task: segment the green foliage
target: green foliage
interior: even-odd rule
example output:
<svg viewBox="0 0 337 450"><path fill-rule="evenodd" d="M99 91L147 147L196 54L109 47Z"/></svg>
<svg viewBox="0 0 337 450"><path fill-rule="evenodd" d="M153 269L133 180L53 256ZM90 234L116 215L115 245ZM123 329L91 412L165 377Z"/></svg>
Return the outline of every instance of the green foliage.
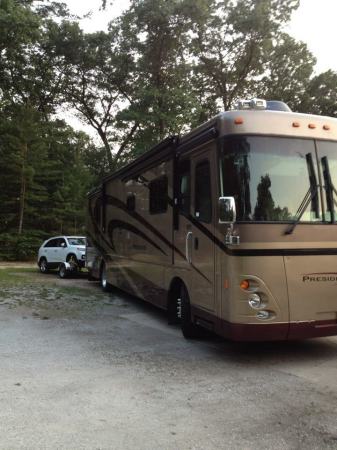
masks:
<svg viewBox="0 0 337 450"><path fill-rule="evenodd" d="M333 70L313 76L315 60L303 42L297 42L284 32L284 26L298 6L299 0L150 0L131 0L129 9L111 22L108 32L84 33L76 19L70 16L65 5L58 1L0 0L0 216L1 258L27 258L33 255L43 236L64 233L84 233L86 193L110 171L130 161L169 134L181 134L207 120L221 110L231 108L239 98L257 96L287 102L293 110L337 116L337 75ZM97 132L102 146L95 146L85 133L76 132L56 117L67 107ZM107 4L102 0L102 9Z"/></svg>
<svg viewBox="0 0 337 450"><path fill-rule="evenodd" d="M301 106L303 100L307 95L308 86L311 78L316 60L310 53L307 48L306 44L296 41L288 35L282 33L279 35L278 40L271 43L268 50L269 58L265 65L265 74L261 81L261 85L257 87L256 95L269 99L280 99L289 105L292 110L304 110Z"/></svg>
<svg viewBox="0 0 337 450"><path fill-rule="evenodd" d="M312 78L307 85L307 89L303 95L302 102L300 106L301 111L316 114L337 117L337 73L329 70Z"/></svg>
<svg viewBox="0 0 337 450"><path fill-rule="evenodd" d="M68 62L72 68L67 84L72 88L72 104L87 122L96 129L105 147L110 169L130 161L169 134L179 134L207 120L220 111L230 109L239 98L256 96L286 101L293 110L332 111L334 79L330 76L316 80L313 74L315 59L304 44L296 41L284 32L284 27L299 4L298 0L159 0L131 0L129 9L119 17L111 22L109 33L81 34L82 43L75 52L77 56ZM331 101L325 101L314 93L315 80L325 94L330 94ZM107 2L102 0L102 8L106 8Z"/></svg>
<svg viewBox="0 0 337 450"><path fill-rule="evenodd" d="M23 261L36 259L37 252L42 242L46 237L46 233L42 233L37 231L31 231L21 234L21 235L9 233L0 233L0 260L4 260L11 261L19 260Z"/></svg>

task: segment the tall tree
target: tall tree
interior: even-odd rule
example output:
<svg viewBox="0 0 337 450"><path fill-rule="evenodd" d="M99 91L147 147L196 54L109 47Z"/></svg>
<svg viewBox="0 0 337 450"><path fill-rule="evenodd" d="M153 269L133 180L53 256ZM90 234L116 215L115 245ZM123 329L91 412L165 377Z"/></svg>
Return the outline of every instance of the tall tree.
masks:
<svg viewBox="0 0 337 450"><path fill-rule="evenodd" d="M258 84L266 69L266 64L270 59L270 51L273 41L277 41L281 32L282 25L288 21L293 10L298 7L299 2L295 0L239 0L235 2L231 0L214 0L212 4L211 13L206 20L197 25L197 35L194 41L194 54L197 59L195 67L195 84L199 85L200 99L206 107L217 104L224 110L231 108L236 100L249 94Z"/></svg>
<svg viewBox="0 0 337 450"><path fill-rule="evenodd" d="M337 73L331 70L326 71L313 77L307 85L306 91L303 93L302 100L300 104L300 111L315 114L337 117Z"/></svg>
<svg viewBox="0 0 337 450"><path fill-rule="evenodd" d="M104 33L100 32L89 34L84 34L77 23L65 23L60 33L59 44L57 48L58 54L63 56L66 68L65 78L66 84L63 97L65 104L69 105L77 112L80 119L96 130L104 146L108 162L111 169L116 167L117 158L113 154L113 149L117 146L117 155L123 150L123 144L125 137L120 135L116 126L117 115L122 103L129 102L128 89L128 83L130 75L130 67L131 61L115 42L119 39L115 32ZM118 150L119 144L122 148Z"/></svg>
<svg viewBox="0 0 337 450"><path fill-rule="evenodd" d="M265 73L253 91L258 96L264 98L281 100L287 103L293 111L297 111L302 110L302 103L308 89L316 61L304 43L295 41L293 38L283 33L278 36L278 39L270 43L268 52L269 57L264 66Z"/></svg>
<svg viewBox="0 0 337 450"><path fill-rule="evenodd" d="M87 146L86 141L63 123L54 119L63 95L66 71L65 58L56 51L62 28L66 24L63 20L68 14L63 4L56 2L37 2L31 1L5 0L0 2L0 103L0 150L1 160L0 199L2 206L0 214L0 231L15 231L19 234L31 229L39 222L40 230L72 229L83 224L85 192L89 189L91 177L83 162L78 145Z"/></svg>

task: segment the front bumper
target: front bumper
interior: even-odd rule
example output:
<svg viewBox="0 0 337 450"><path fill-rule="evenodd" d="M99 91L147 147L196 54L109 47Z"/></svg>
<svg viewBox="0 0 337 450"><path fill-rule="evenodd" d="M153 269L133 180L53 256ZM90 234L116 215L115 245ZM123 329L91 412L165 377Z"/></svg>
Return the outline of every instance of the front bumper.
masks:
<svg viewBox="0 0 337 450"><path fill-rule="evenodd" d="M234 341L273 341L296 340L337 335L337 321L318 321L287 323L265 324L235 324L222 321L220 332L222 336Z"/></svg>
<svg viewBox="0 0 337 450"><path fill-rule="evenodd" d="M296 340L320 337L334 336L337 335L337 320L313 321L290 322L276 323L256 323L252 324L232 323L219 318L208 312L192 305L191 309L193 320L201 325L206 324L208 329L225 338L234 341L275 341Z"/></svg>

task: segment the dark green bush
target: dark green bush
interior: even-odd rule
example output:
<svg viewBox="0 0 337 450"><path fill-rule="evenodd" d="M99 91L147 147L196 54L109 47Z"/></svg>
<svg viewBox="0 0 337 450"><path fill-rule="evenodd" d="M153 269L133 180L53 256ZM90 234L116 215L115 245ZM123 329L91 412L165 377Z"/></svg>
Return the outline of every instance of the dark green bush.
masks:
<svg viewBox="0 0 337 450"><path fill-rule="evenodd" d="M36 259L38 250L41 245L43 240L45 240L47 236L43 233L34 231L27 231L20 235L12 233L0 233L0 260L7 261L24 261Z"/></svg>

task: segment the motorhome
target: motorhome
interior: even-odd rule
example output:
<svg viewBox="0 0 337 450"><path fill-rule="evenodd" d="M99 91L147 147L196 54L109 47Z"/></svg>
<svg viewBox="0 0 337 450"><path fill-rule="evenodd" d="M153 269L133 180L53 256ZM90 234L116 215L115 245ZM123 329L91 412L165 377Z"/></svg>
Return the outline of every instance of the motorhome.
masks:
<svg viewBox="0 0 337 450"><path fill-rule="evenodd" d="M87 263L91 277L101 280L103 289L114 286L166 310L171 323L180 322L184 337L196 337L204 327L228 339L249 341L297 339L337 335L337 119L291 112L284 104L255 99L240 102L235 110L223 112L186 135L169 137L128 165L103 179L101 185L88 195L88 234Z"/></svg>

